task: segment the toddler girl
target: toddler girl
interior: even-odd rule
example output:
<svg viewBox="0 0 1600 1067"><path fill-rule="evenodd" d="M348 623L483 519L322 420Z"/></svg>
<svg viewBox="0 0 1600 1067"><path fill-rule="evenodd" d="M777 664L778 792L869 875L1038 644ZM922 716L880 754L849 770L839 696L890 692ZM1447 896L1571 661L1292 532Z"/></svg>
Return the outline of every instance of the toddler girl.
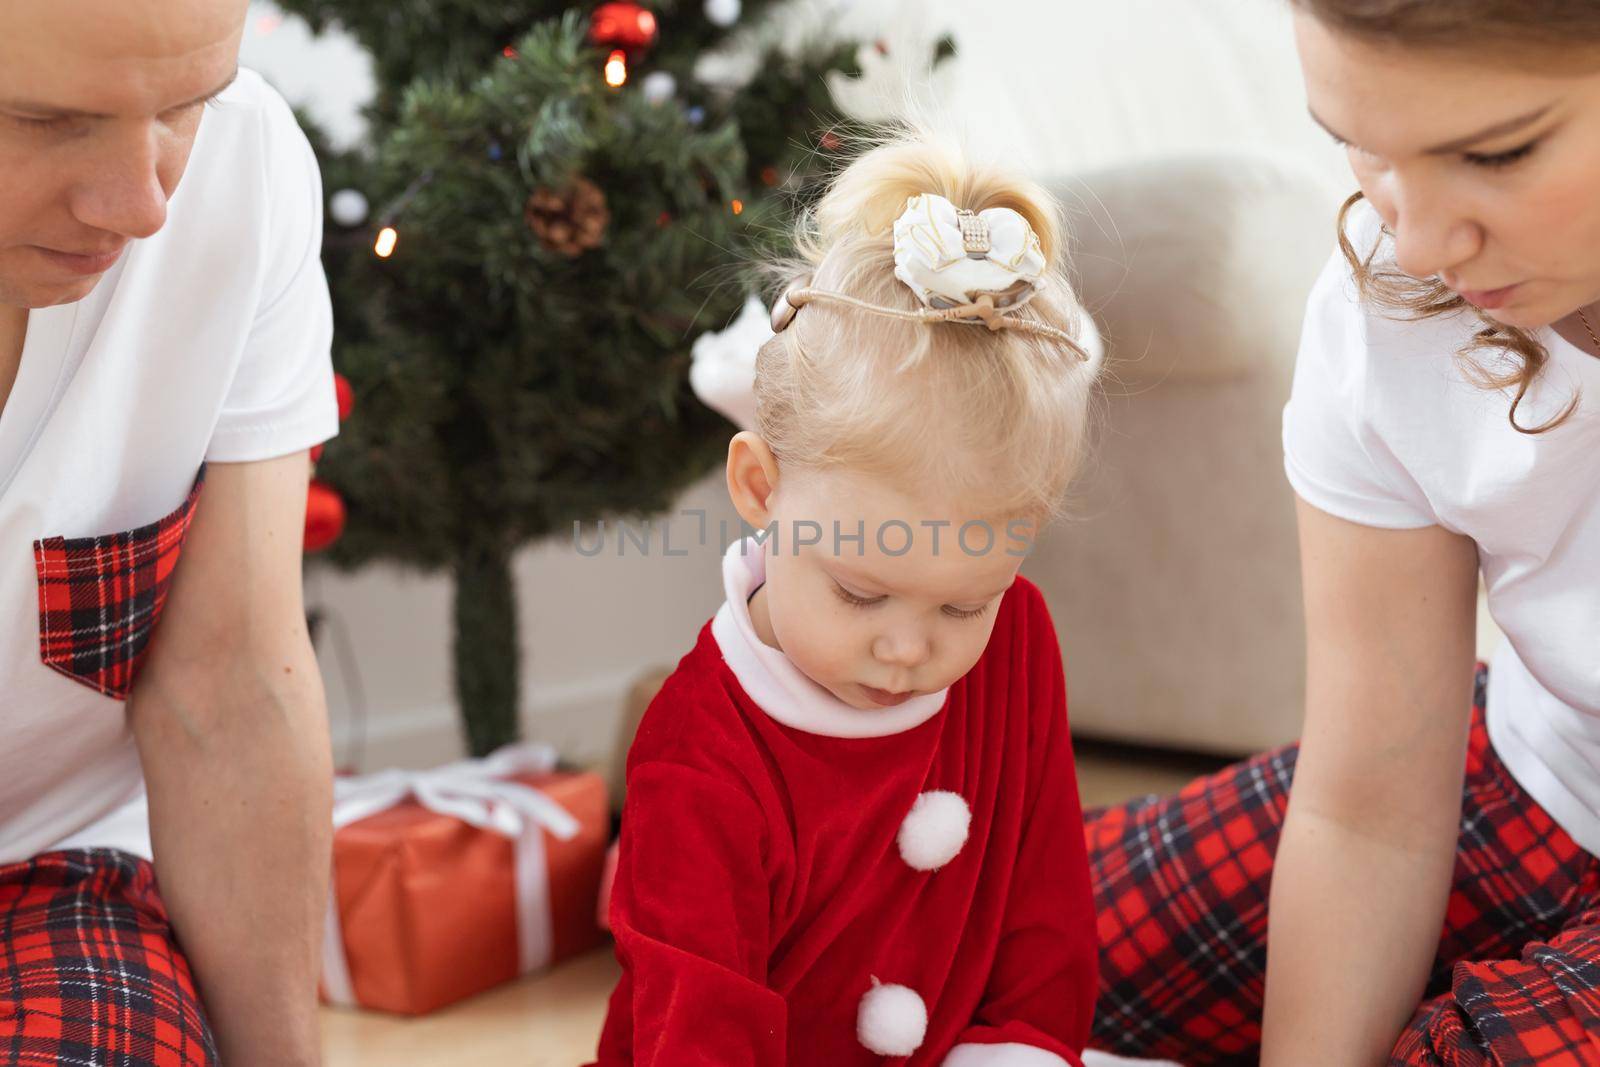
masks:
<svg viewBox="0 0 1600 1067"><path fill-rule="evenodd" d="M756 363L757 426L730 441L727 486L742 520L763 533L731 543L722 559L726 600L649 707L629 755L620 856L610 914L622 971L599 1045L599 1064L853 1067L884 1062L952 1067L1062 1067L1080 1064L1096 991L1097 943L1057 639L1039 589L1016 573L1037 529L1059 515L1065 487L1080 464L1098 341L1058 267L1061 232L1055 206L1041 187L923 136L879 144L837 175L798 233L801 252Z"/></svg>

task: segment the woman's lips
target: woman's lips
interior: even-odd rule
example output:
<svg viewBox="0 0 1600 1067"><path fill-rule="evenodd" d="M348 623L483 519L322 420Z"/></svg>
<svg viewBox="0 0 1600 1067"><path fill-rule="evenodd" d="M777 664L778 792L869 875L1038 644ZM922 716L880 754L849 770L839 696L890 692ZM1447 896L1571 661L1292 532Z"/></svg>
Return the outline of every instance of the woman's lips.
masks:
<svg viewBox="0 0 1600 1067"><path fill-rule="evenodd" d="M1487 310L1503 307L1509 302L1521 283L1492 290L1469 290L1461 289L1457 291L1460 296L1476 307Z"/></svg>
<svg viewBox="0 0 1600 1067"><path fill-rule="evenodd" d="M123 248L108 253L90 254L71 253L40 247L37 249L53 263L76 275L87 276L100 274L110 269L121 255Z"/></svg>
<svg viewBox="0 0 1600 1067"><path fill-rule="evenodd" d="M871 686L861 685L862 690L867 694L870 699L881 706L892 706L902 703L913 695L913 691L908 691L898 694L894 694Z"/></svg>

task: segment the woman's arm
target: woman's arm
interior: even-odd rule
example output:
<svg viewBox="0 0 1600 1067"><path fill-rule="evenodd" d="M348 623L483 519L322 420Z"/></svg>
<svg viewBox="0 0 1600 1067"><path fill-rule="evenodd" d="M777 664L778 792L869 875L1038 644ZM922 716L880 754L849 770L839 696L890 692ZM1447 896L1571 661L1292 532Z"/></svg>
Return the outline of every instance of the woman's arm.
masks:
<svg viewBox="0 0 1600 1067"><path fill-rule="evenodd" d="M1268 1067L1381 1064L1419 1003L1438 944L1456 851L1474 658L1477 556L1474 542L1439 528L1384 530L1353 524L1298 502L1308 648L1306 723L1272 883L1262 1064Z"/></svg>
<svg viewBox="0 0 1600 1067"><path fill-rule="evenodd" d="M307 463L304 451L263 463L211 464L152 649L129 698L127 713L147 783L155 868L176 936L188 956L224 1062L232 1067L306 1065L320 1063L316 1007L319 955L330 862L331 758L323 690L303 617L300 580Z"/></svg>

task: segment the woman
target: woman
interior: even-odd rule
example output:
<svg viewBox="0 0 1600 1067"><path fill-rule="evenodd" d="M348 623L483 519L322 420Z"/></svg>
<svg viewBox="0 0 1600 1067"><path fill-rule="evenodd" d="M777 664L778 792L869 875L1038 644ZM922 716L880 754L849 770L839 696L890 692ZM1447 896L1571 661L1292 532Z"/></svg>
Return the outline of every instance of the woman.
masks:
<svg viewBox="0 0 1600 1067"><path fill-rule="evenodd" d="M1308 642L1306 723L1301 744L1261 756L1168 797L1092 814L1087 830L1101 918L1102 976L1096 1040L1114 1051L1204 1063L1600 1064L1600 466L1600 6L1586 0L1295 0L1298 41L1313 117L1346 146L1361 191L1341 217L1340 245L1311 296L1284 433L1287 472L1298 497ZM1473 670L1478 575L1507 639L1491 668Z"/></svg>

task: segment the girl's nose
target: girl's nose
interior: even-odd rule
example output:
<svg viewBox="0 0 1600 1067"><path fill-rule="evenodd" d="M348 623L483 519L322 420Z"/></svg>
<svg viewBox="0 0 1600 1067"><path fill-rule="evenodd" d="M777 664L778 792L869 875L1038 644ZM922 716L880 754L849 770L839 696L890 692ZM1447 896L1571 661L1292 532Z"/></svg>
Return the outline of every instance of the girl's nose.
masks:
<svg viewBox="0 0 1600 1067"><path fill-rule="evenodd" d="M909 630L898 630L880 635L875 642L873 652L876 659L887 665L914 668L927 661L931 652L931 642L920 633Z"/></svg>

